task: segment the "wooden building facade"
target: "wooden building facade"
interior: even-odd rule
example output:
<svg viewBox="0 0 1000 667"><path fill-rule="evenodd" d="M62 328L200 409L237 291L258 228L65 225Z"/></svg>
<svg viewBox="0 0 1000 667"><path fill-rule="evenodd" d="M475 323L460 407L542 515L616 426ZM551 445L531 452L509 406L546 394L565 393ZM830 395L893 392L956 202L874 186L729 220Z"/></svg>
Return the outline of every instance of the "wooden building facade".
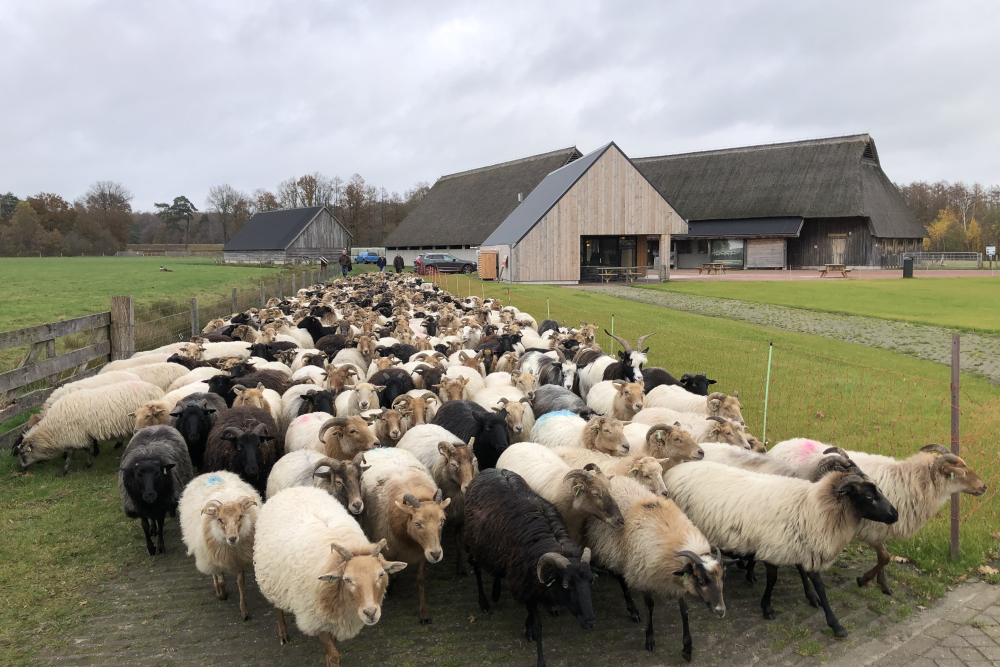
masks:
<svg viewBox="0 0 1000 667"><path fill-rule="evenodd" d="M258 213L223 247L223 254L225 263L265 263L286 264L317 263L322 256L334 262L343 250L351 251L352 235L326 205L301 208Z"/></svg>
<svg viewBox="0 0 1000 667"><path fill-rule="evenodd" d="M495 251L504 270L500 277L514 282L570 283L600 279L599 271L628 267L642 271L653 264L652 248L670 248L670 235L687 231L686 222L613 142L549 174L482 244L481 251Z"/></svg>

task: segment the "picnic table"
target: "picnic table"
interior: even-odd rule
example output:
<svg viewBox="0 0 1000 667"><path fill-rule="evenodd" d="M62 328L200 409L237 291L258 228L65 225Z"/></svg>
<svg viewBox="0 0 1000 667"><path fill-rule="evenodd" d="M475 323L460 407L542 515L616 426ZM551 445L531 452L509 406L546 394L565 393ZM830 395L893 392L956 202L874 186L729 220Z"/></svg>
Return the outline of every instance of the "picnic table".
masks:
<svg viewBox="0 0 1000 667"><path fill-rule="evenodd" d="M709 262L701 264L702 266L698 271L699 275L704 271L710 275L714 269L717 275L720 273L726 274L726 265L722 262Z"/></svg>
<svg viewBox="0 0 1000 667"><path fill-rule="evenodd" d="M824 269L820 273L821 278L832 272L834 273L838 272L841 273L844 278L849 278L848 273L851 271L843 264L826 264Z"/></svg>
<svg viewBox="0 0 1000 667"><path fill-rule="evenodd" d="M598 273L603 283L607 283L614 279L618 276L618 269L614 268L603 268L598 270Z"/></svg>

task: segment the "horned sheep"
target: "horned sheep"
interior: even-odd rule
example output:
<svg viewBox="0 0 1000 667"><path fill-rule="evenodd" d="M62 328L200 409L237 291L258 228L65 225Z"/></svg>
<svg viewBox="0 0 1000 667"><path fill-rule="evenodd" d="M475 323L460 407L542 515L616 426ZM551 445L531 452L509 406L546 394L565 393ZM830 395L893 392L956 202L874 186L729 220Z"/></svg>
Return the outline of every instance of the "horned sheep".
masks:
<svg viewBox="0 0 1000 667"><path fill-rule="evenodd" d="M705 397L690 393L684 387L663 385L655 388L646 395L645 406L652 408L668 408L679 412L697 414L708 416L716 416L744 423L738 391L729 396L721 392L714 392Z"/></svg>
<svg viewBox="0 0 1000 667"><path fill-rule="evenodd" d="M330 458L315 450L304 449L286 454L277 461L268 478L267 489L267 497L272 498L284 489L300 486L311 486L322 489L335 498L354 515L360 514L365 507L361 494L360 481L364 472L368 467L364 459L364 453L357 454L352 461L348 462Z"/></svg>
<svg viewBox="0 0 1000 667"><path fill-rule="evenodd" d="M566 446L573 446L596 450L611 455L623 456L629 453L630 448L629 443L624 434L622 422L612 417L596 416L587 421L572 413L563 411L546 414L537 420L532 429L532 437L533 441L551 448Z"/></svg>

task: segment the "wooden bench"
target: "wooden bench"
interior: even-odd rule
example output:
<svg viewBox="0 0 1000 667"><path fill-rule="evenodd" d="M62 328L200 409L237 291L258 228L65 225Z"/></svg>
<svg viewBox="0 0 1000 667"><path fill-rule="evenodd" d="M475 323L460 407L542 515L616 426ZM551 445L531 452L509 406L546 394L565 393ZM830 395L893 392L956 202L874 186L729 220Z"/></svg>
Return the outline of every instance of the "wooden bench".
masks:
<svg viewBox="0 0 1000 667"><path fill-rule="evenodd" d="M619 276L619 272L617 268L603 268L599 269L598 273L603 283L608 283Z"/></svg>
<svg viewBox="0 0 1000 667"><path fill-rule="evenodd" d="M722 274L726 274L726 268L724 263L720 262L710 262L704 263L698 271L700 275L704 270L709 276L714 269L717 275L721 272Z"/></svg>
<svg viewBox="0 0 1000 667"><path fill-rule="evenodd" d="M842 264L826 264L824 269L820 273L820 278L825 277L829 273L833 273L840 272L844 278L848 278L848 275L851 270L846 268L846 265Z"/></svg>

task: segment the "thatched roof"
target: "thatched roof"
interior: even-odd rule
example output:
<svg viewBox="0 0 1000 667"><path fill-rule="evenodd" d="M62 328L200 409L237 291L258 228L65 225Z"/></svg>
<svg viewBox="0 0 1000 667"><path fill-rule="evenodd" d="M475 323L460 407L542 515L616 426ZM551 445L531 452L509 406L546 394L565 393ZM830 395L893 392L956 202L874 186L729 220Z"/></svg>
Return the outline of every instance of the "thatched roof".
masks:
<svg viewBox="0 0 1000 667"><path fill-rule="evenodd" d="M808 218L865 217L870 219L874 236L889 238L923 238L927 233L881 168L873 139L867 133L841 137L633 159L636 166L686 220L708 220L799 216Z"/></svg>
<svg viewBox="0 0 1000 667"><path fill-rule="evenodd" d="M498 227L519 204L518 195L528 196L547 175L582 155L574 146L564 149L441 177L415 208L386 239L385 244L388 248L423 246L436 247L479 245Z"/></svg>
<svg viewBox="0 0 1000 667"><path fill-rule="evenodd" d="M285 250L319 214L326 207L320 206L298 208L256 213L224 247L223 251ZM331 215L335 221L343 226L330 211Z"/></svg>

